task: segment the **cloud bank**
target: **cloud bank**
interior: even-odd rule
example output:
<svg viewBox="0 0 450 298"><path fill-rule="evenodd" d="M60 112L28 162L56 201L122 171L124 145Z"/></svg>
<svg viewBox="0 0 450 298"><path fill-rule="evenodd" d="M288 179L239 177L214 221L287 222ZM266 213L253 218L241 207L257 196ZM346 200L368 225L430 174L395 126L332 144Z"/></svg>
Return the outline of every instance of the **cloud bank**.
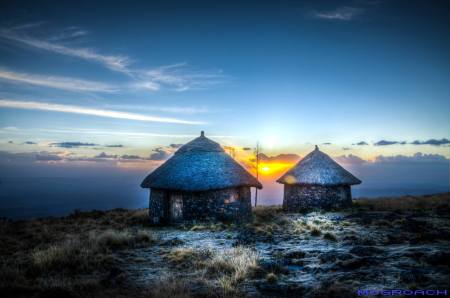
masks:
<svg viewBox="0 0 450 298"><path fill-rule="evenodd" d="M381 140L374 143L375 146L380 146L399 145L404 145L408 144L415 145L430 145L437 146L446 145L450 144L450 140L446 139L447 138L443 138L441 139L431 139L424 141L415 140L415 141L409 143L405 141L393 141ZM360 143L356 144L359 145Z"/></svg>
<svg viewBox="0 0 450 298"><path fill-rule="evenodd" d="M445 138L439 140L435 139L430 139L426 141L419 141L417 140L411 143L411 144L416 145L432 145L437 146L450 144L450 140L449 140Z"/></svg>

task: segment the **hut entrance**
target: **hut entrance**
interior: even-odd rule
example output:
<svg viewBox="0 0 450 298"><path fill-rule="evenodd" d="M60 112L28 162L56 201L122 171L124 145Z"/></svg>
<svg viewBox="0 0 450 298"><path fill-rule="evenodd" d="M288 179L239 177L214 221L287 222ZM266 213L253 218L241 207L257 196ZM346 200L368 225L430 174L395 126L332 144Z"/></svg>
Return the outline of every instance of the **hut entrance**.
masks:
<svg viewBox="0 0 450 298"><path fill-rule="evenodd" d="M170 216L171 220L176 221L182 220L183 218L183 211L182 213L183 206L183 202L182 195L180 194L170 194Z"/></svg>

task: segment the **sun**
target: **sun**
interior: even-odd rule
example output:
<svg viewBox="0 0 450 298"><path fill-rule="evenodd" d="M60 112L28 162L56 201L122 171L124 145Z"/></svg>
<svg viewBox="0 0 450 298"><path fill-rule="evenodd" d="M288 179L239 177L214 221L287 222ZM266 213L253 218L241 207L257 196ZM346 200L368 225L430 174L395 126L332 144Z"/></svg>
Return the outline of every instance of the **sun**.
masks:
<svg viewBox="0 0 450 298"><path fill-rule="evenodd" d="M266 165L261 167L261 171L265 172L266 173L270 172L270 170L271 170L269 166Z"/></svg>

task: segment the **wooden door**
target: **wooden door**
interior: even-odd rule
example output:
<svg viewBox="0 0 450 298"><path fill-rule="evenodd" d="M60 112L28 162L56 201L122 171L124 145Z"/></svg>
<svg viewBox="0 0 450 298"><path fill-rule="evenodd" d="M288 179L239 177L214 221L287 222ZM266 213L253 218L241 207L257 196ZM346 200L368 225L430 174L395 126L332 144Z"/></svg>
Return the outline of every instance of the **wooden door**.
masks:
<svg viewBox="0 0 450 298"><path fill-rule="evenodd" d="M179 221L183 219L183 202L182 195L180 194L171 194L170 197L170 216L172 221Z"/></svg>

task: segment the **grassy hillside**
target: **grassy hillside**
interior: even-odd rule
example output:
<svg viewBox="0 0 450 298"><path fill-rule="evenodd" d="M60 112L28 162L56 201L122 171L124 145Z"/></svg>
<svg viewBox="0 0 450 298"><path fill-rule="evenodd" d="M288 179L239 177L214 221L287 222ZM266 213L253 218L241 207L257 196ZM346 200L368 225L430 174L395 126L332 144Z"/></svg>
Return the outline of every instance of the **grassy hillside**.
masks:
<svg viewBox="0 0 450 298"><path fill-rule="evenodd" d="M191 296L202 297L287 296L296 295L312 297L353 296L356 289L370 285L410 288L448 286L450 239L450 194L415 197L364 199L355 202L352 208L337 212L311 212L303 214L286 214L278 207L257 207L254 211L254 222L242 226L208 223L165 228L148 227L147 210L131 210L117 209L109 211L76 212L66 217L16 221L0 220L0 289L2 297L105 297L117 296L130 297L180 297Z"/></svg>

